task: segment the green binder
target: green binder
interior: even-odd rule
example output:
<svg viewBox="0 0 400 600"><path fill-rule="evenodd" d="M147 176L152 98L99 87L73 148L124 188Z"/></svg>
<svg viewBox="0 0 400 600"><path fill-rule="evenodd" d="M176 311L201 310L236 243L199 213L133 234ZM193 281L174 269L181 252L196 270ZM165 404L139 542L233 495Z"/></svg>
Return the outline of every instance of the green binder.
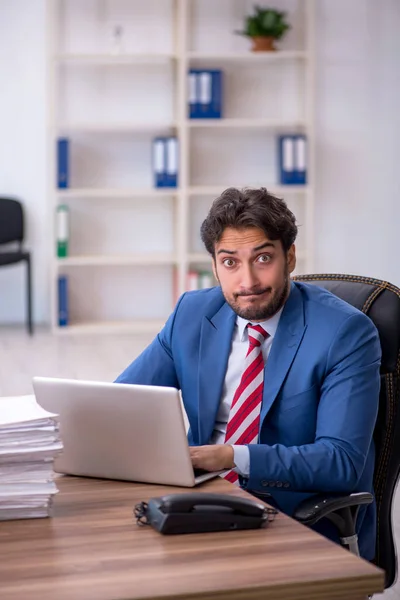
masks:
<svg viewBox="0 0 400 600"><path fill-rule="evenodd" d="M66 205L60 205L57 207L56 218L56 228L57 250L57 254L58 258L64 258L68 256L69 227L69 207Z"/></svg>

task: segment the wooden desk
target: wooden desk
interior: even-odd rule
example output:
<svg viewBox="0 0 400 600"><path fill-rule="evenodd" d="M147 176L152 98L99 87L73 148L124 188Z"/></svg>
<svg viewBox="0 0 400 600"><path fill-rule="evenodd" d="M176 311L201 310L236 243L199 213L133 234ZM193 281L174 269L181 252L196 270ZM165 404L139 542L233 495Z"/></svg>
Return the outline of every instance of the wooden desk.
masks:
<svg viewBox="0 0 400 600"><path fill-rule="evenodd" d="M185 490L169 487L67 477L57 479L60 491L55 500L54 518L0 523L0 600L91 600L154 599L158 598L198 600L205 598L215 600L295 599L300 600L362 600L366 595L383 591L383 572L282 514L267 529L233 532L163 536L148 527L137 527L132 510L136 503L156 496ZM200 487L198 491L247 495L224 480L218 478Z"/></svg>

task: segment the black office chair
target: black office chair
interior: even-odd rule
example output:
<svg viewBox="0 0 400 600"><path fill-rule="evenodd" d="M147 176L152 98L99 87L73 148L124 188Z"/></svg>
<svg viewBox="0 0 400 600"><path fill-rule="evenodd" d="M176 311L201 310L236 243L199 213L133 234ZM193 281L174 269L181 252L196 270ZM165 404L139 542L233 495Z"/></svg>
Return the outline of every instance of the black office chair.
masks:
<svg viewBox="0 0 400 600"><path fill-rule="evenodd" d="M376 551L374 563L385 571L385 588L390 587L395 582L397 573L397 561L393 535L391 518L393 497L400 470L400 388L399 384L400 364L400 289L387 282L360 276L333 274L295 276L294 280L310 283L327 289L336 295L359 309L370 317L378 329L382 349L381 386L378 417L374 432L374 438L376 446L376 461L374 475L374 488L377 507L377 528ZM345 496L336 494L331 496L324 494L309 499L300 504L293 517L307 525L312 525L323 517L330 519L338 528L343 545L358 555L358 546L355 525L359 506L373 501L370 493L356 493Z"/></svg>
<svg viewBox="0 0 400 600"><path fill-rule="evenodd" d="M33 335L32 310L32 295L31 260L30 252L24 250L22 245L24 240L24 221L23 208L21 203L14 199L0 197L0 246L6 244L7 248L3 250L0 249L0 267L17 263L22 261L26 262L27 290L27 328L30 335ZM9 249L9 245L15 243L16 248Z"/></svg>

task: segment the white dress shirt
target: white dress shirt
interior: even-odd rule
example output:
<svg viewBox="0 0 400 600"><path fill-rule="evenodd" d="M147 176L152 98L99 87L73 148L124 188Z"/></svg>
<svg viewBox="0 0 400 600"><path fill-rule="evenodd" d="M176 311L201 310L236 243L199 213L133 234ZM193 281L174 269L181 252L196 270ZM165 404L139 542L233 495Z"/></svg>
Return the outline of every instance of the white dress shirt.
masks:
<svg viewBox="0 0 400 600"><path fill-rule="evenodd" d="M228 363L221 400L214 427L214 430L210 442L212 444L223 444L224 442L228 419L231 405L235 392L239 385L243 372L245 360L249 345L247 325L252 322L237 316ZM272 317L262 322L254 323L259 325L269 334L262 344L262 352L265 363L269 354L283 308L283 307ZM248 477L250 469L250 453L247 445L233 445L234 454L235 470L243 476Z"/></svg>

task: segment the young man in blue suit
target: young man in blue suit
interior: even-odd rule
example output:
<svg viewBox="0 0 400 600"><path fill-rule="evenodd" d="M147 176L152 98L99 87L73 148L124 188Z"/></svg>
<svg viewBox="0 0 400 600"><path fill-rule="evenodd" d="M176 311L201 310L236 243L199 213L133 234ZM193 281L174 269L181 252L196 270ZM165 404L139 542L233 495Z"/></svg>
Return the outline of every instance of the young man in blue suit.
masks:
<svg viewBox="0 0 400 600"><path fill-rule="evenodd" d="M183 294L164 328L147 348L118 378L117 382L172 386L181 390L190 426L188 435L193 466L209 470L232 469L243 488L273 504L290 516L301 500L320 492L347 493L373 490L374 447L372 438L378 407L381 350L377 332L371 320L355 308L321 288L289 280L296 263L295 241L297 233L295 218L284 202L263 189L243 190L228 188L214 203L201 229L202 240L211 256L219 287ZM369 560L375 556L375 503L360 509L357 527L361 555ZM251 407L245 406L246 417L257 430L253 439L231 436L235 404L254 402ZM320 521L314 528L334 540L339 539L330 522ZM255 330L260 331L257 359L249 365L249 352L257 352L249 343ZM240 431L242 419L236 416L236 428ZM257 394L260 390L259 405L255 407Z"/></svg>

